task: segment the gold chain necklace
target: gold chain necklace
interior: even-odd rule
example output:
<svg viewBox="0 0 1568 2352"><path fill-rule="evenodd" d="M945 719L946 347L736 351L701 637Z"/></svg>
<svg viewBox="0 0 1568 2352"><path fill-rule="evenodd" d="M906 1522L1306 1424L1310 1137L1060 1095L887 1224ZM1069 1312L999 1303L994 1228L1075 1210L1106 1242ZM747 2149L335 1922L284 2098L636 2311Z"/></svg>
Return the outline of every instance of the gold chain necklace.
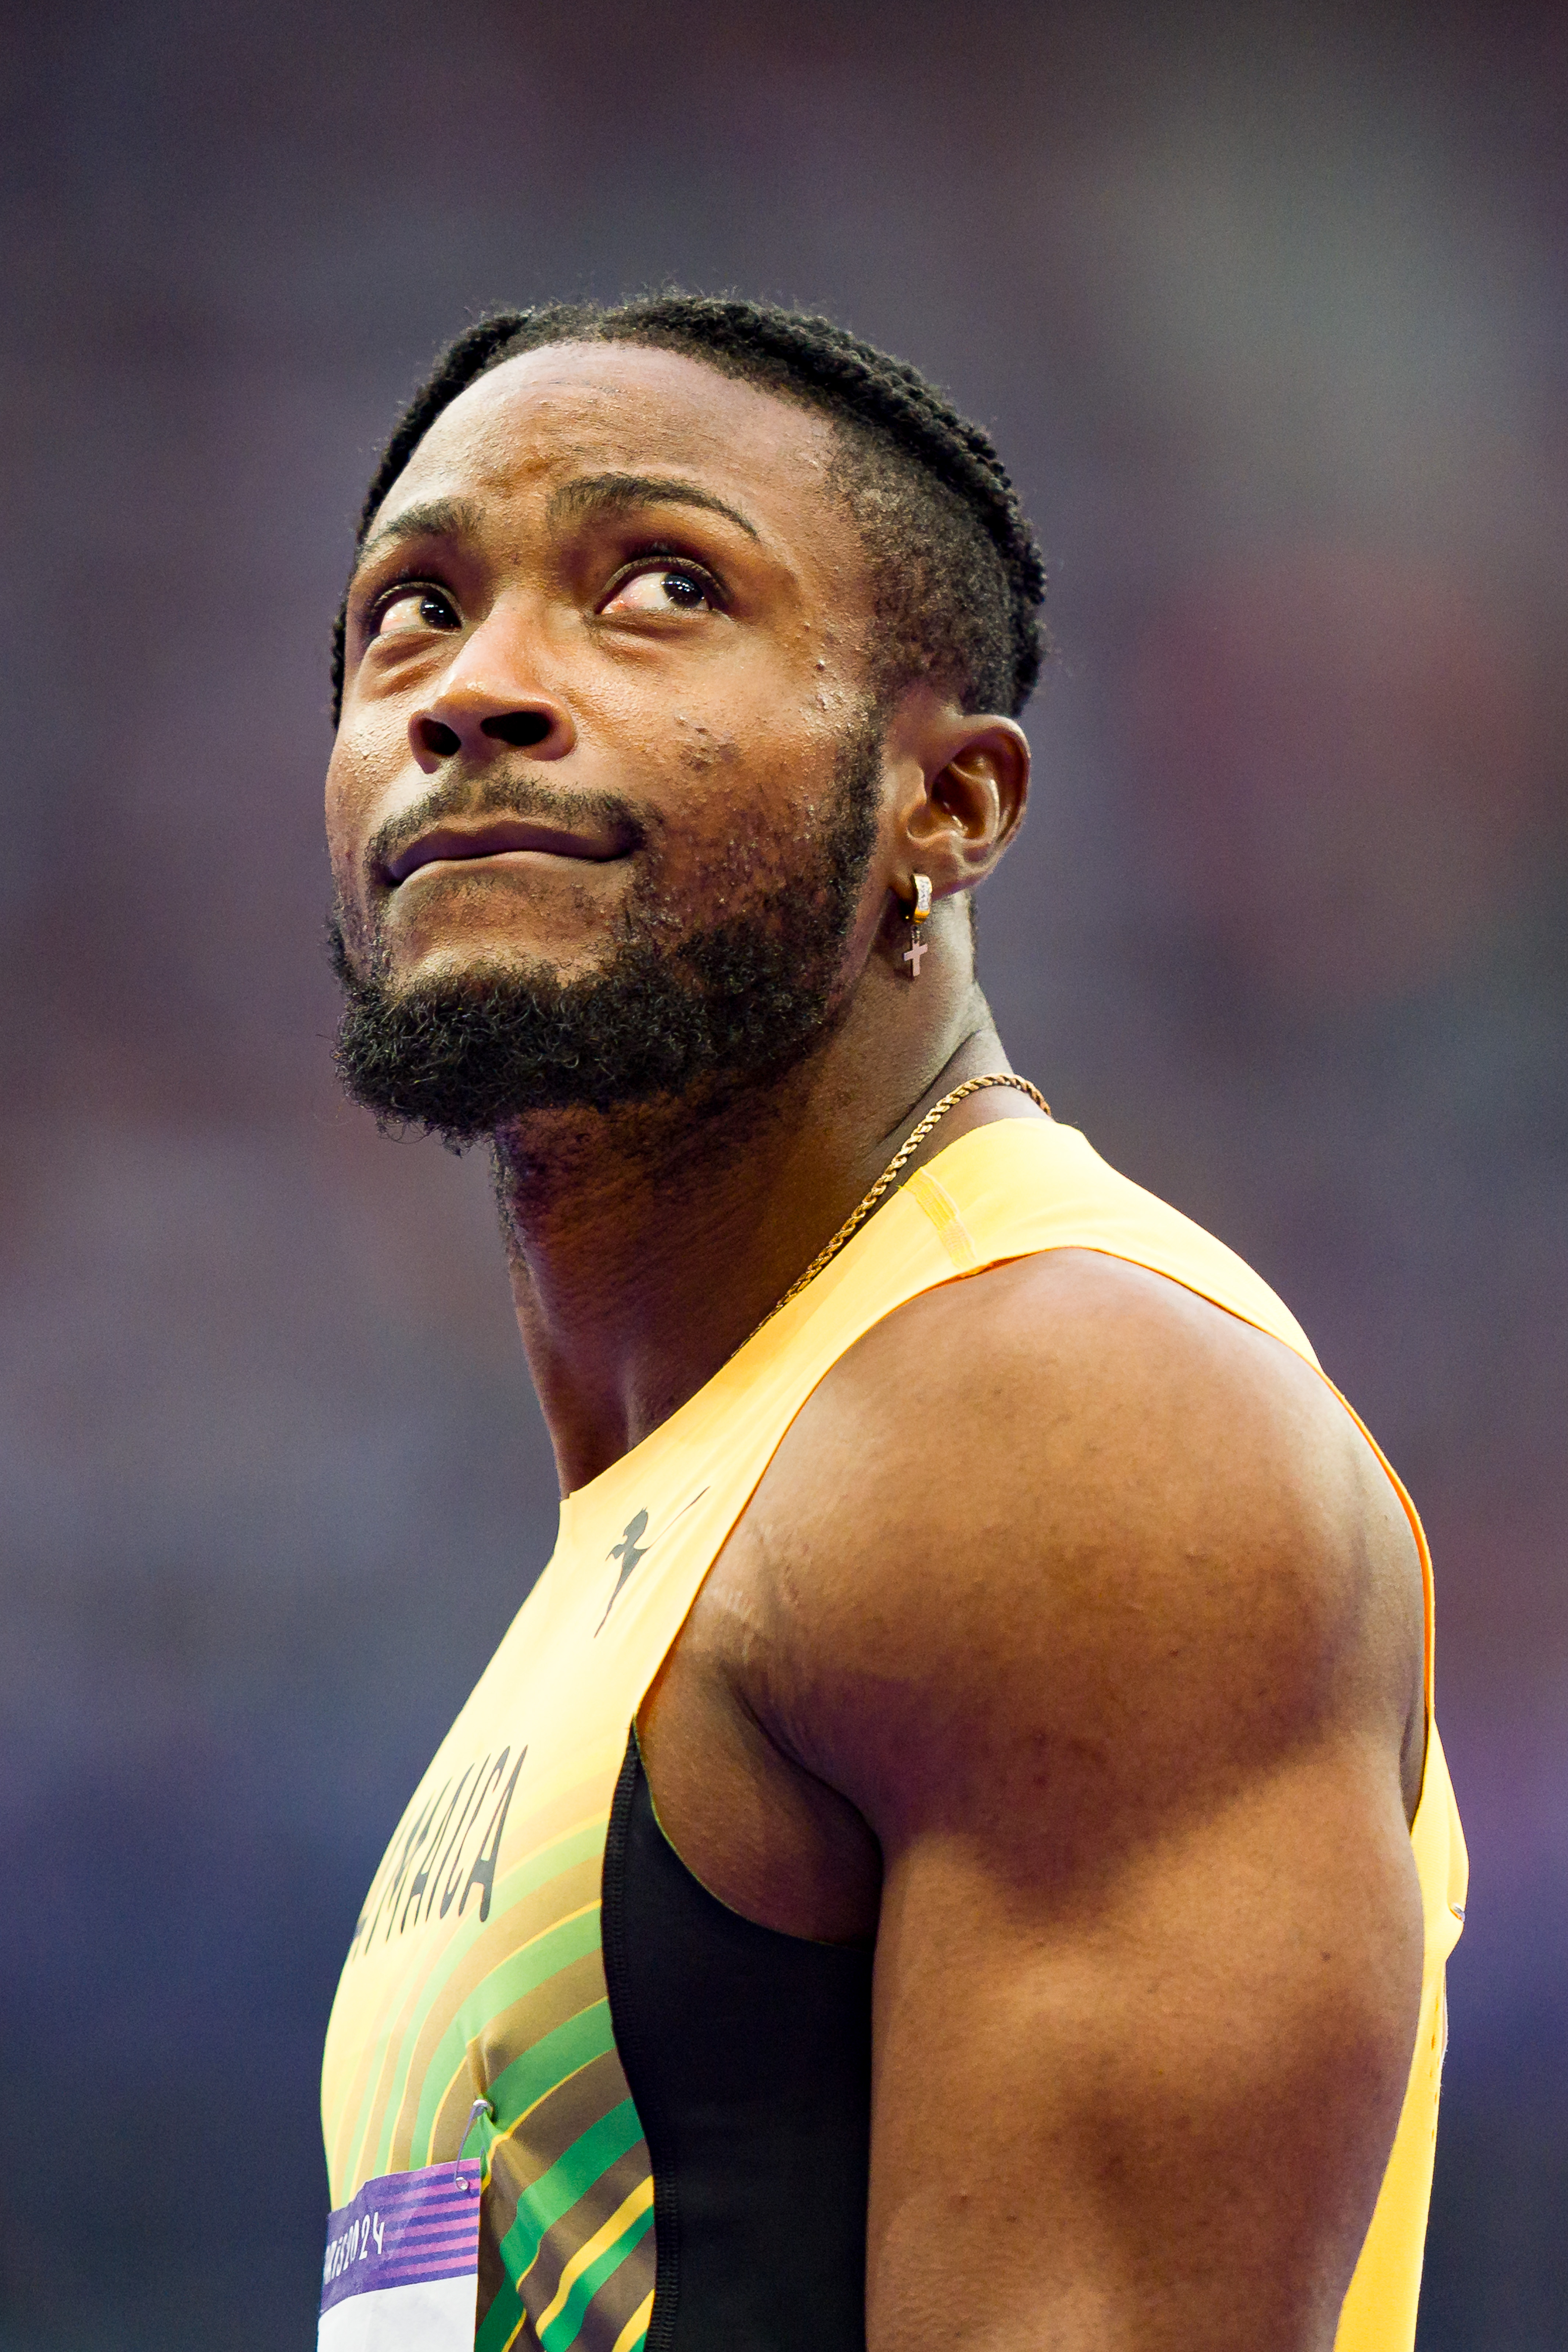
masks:
<svg viewBox="0 0 1568 2352"><path fill-rule="evenodd" d="M1030 1081L1012 1072L972 1076L950 1091L922 1118L868 1192L816 1257L741 1344L747 1345L776 1315L795 1299L829 1264L860 1227L910 1156L951 1108L972 1093L994 1086L1012 1087L1027 1095L1048 1117L1050 1108L1042 1094Z"/></svg>

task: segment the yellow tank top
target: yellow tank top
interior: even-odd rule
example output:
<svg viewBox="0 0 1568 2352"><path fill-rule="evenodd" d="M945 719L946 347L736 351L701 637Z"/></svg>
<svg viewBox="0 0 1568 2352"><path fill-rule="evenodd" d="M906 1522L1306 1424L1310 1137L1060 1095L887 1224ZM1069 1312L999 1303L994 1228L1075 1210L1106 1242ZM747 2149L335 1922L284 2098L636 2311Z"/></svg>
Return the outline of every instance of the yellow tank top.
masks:
<svg viewBox="0 0 1568 2352"><path fill-rule="evenodd" d="M453 2158L476 2098L490 2102L467 2147L485 2159L479 2326L479 2352L639 2352L653 2310L655 2181L643 2129L615 2046L600 1937L601 1879L611 1805L634 1717L714 1559L800 1408L837 1359L879 1319L918 1293L984 1266L1054 1247L1093 1248L1164 1275L1317 1363L1300 1328L1256 1274L1194 1223L1110 1169L1076 1130L1047 1120L1003 1119L970 1131L914 1173L818 1278L647 1440L563 1503L557 1548L419 1785L364 1899L331 2016L323 2071L323 2126L333 2205L343 2205L368 2179ZM1432 1710L1432 1591L1429 1555L1415 1509L1389 1468L1420 1550L1426 1597L1427 1759L1412 1836L1426 1931L1420 2022L1398 2134L1338 2330L1335 2352L1410 2352L1414 2338L1445 2032L1444 1967L1464 1916L1466 1853Z"/></svg>

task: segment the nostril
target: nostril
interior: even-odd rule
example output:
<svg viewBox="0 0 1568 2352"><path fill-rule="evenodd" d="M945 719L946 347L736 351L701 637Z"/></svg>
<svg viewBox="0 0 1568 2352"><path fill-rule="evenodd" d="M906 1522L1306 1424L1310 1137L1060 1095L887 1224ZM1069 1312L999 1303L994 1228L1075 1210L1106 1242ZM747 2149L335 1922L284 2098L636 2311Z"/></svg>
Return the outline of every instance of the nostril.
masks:
<svg viewBox="0 0 1568 2352"><path fill-rule="evenodd" d="M486 719L481 724L481 732L516 748L528 748L542 742L551 732L552 721L546 714L530 711L517 711Z"/></svg>
<svg viewBox="0 0 1568 2352"><path fill-rule="evenodd" d="M460 739L457 732L440 721L424 718L418 723L418 732L422 747L433 756L449 757L460 750Z"/></svg>

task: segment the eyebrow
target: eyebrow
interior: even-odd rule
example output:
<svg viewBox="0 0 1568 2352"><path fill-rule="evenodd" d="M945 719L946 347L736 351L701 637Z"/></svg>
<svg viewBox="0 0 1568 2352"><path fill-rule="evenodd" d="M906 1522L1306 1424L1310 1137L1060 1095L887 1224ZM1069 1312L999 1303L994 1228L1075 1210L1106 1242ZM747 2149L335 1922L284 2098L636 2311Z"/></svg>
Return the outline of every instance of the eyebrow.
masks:
<svg viewBox="0 0 1568 2352"><path fill-rule="evenodd" d="M355 561L356 572L388 545L420 538L471 534L479 528L479 510L470 501L445 499L410 507L383 524L359 549Z"/></svg>
<svg viewBox="0 0 1568 2352"><path fill-rule="evenodd" d="M555 489L546 510L551 521L612 514L651 504L685 505L722 515L756 541L760 534L747 517L721 499L683 478L615 472L578 478ZM479 509L469 500L444 498L405 509L374 531L358 551L354 565L356 574L387 547L418 539L470 535L479 529Z"/></svg>
<svg viewBox="0 0 1568 2352"><path fill-rule="evenodd" d="M633 508L657 504L683 505L723 515L754 541L761 541L757 529L742 513L718 497L680 478L650 476L628 473L607 473L578 478L562 486L551 497L547 511L552 520L583 517L606 516Z"/></svg>

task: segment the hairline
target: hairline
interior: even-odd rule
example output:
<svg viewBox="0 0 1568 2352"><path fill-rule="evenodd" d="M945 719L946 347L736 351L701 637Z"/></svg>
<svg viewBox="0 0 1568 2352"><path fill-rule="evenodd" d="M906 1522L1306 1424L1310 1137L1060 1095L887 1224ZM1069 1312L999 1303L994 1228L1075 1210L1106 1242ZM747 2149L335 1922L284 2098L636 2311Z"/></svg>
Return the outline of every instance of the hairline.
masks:
<svg viewBox="0 0 1568 2352"><path fill-rule="evenodd" d="M791 380L781 370L775 378L764 361L762 370L723 364L723 355L667 336L640 331L622 334L573 332L497 351L433 417L356 537L349 584L381 535L377 527L391 498L437 424L475 387L510 362L540 351L616 344L634 344L689 361L720 378L746 385L763 397L778 399L821 418L834 444L847 448L858 431L867 444L885 447L888 453L926 474L939 488L948 488L915 454L902 449L895 436L835 404L831 399ZM694 485L689 489L672 486L667 494L679 502L703 506L725 515L755 539L760 536L753 525L729 505ZM862 541L867 536L835 467L830 467L825 480L847 509ZM338 618L346 616L349 588L345 588Z"/></svg>
<svg viewBox="0 0 1568 2352"><path fill-rule="evenodd" d="M441 415L484 374L529 352L626 342L687 359L821 418L834 459L824 486L836 492L865 555L880 616L894 625L882 667L884 688L922 676L952 688L966 714L1021 714L1053 649L1040 616L1047 579L1038 541L989 432L967 420L920 370L864 341L828 318L732 296L698 297L673 286L610 305L580 299L483 314L444 348L428 380L409 401L376 467L377 505L361 502L355 557L417 449ZM935 605L929 628L910 599L905 568L940 555L958 559L960 574L947 593L927 581ZM332 628L333 719L342 706L346 594Z"/></svg>
<svg viewBox="0 0 1568 2352"><path fill-rule="evenodd" d="M879 555L847 488L838 456L850 459L856 439L926 475L936 488L955 495L917 456L901 448L896 436L779 373L776 380L765 362L760 371L723 362L723 355L650 332L619 334L572 332L500 350L437 412L363 528L338 610L337 625L344 628L355 578L383 540L399 535L397 516L384 527L380 521L397 488L437 425L478 384L510 362L545 350L631 343L688 360L727 381L742 383L764 398L775 398L820 418L826 429L833 456L822 478L822 487L847 517L864 556L873 604L868 621L865 688L868 704L888 717L888 696L877 679L874 650L876 580L887 559ZM658 495L723 514L754 539L761 537L752 523L722 500L694 485L681 485L673 479ZM437 498L408 509L411 518L443 510L453 518L451 525L432 522L432 529L457 527L460 509L472 516L472 502L459 497ZM550 500L552 508L583 487L608 477L588 477L562 485ZM654 481L628 472L625 481Z"/></svg>

